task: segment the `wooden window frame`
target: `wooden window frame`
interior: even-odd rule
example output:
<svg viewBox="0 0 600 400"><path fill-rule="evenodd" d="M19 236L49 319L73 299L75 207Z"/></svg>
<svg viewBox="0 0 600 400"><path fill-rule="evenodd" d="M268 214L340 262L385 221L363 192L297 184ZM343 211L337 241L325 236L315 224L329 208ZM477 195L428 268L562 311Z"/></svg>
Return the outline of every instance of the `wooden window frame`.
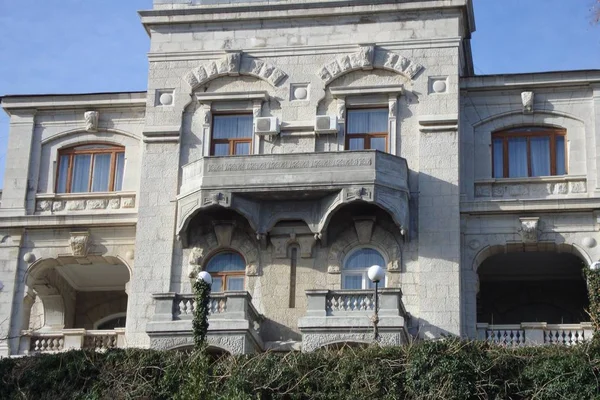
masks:
<svg viewBox="0 0 600 400"><path fill-rule="evenodd" d="M495 177L494 164L495 166L494 141L500 139L502 140L503 165L502 178L509 178L509 158L508 139L515 138L527 138L527 177L520 178L536 178L532 175L531 160L531 152L530 139L533 137L548 137L550 140L550 176L557 176L556 169L556 137L564 137L564 145L565 175L568 175L568 155L566 135L567 133L565 129L548 127L517 127L492 133L491 143L492 149L492 176ZM531 132L522 132L523 129L531 129Z"/></svg>
<svg viewBox="0 0 600 400"><path fill-rule="evenodd" d="M231 156L238 155L235 153L236 145L240 143L249 143L249 152L247 155L252 155L252 145L253 139L252 135L247 138L216 139L214 137L214 128L215 126L214 121L215 117L232 116L252 116L252 113L213 113L211 122L210 143L210 156L219 157L225 157L223 156L215 156L215 144L229 144L229 150L227 156Z"/></svg>
<svg viewBox="0 0 600 400"><path fill-rule="evenodd" d="M370 138L385 138L385 152L388 153L389 151L389 132L357 133L352 134L348 133L349 129L349 121L348 114L353 111L378 110L384 110L389 113L389 109L386 107L380 107L366 106L364 107L352 107L346 111L345 136L345 149L348 151L357 151L355 150L350 150L350 139L363 139L363 149L367 150L371 149L370 142ZM389 123L389 116L388 118L388 125Z"/></svg>
<svg viewBox="0 0 600 400"><path fill-rule="evenodd" d="M244 269L239 271L231 271L213 272L209 272L212 278L222 278L222 290L219 292L214 293L222 293L228 291L227 284L227 277L243 277L243 285L245 289L246 277L245 266ZM239 255L242 260L246 263L245 259L239 252L229 249L227 249L216 253L209 257L204 269L206 270L211 260L221 254L227 253L231 253Z"/></svg>
<svg viewBox="0 0 600 400"><path fill-rule="evenodd" d="M58 151L58 155L55 188L55 193L64 194L72 193L72 182L75 156L80 155L90 155L90 170L88 180L87 191L74 193L95 193L91 191L93 182L94 164L95 155L102 154L111 154L111 158L109 176L109 185L108 192L113 192L115 187L115 182L117 162L117 156L122 153L125 154L125 147L112 144L102 143L86 143ZM69 156L66 187L64 192L59 193L58 188L60 181L61 162L63 156ZM86 146L111 146L107 148L93 149L80 149Z"/></svg>

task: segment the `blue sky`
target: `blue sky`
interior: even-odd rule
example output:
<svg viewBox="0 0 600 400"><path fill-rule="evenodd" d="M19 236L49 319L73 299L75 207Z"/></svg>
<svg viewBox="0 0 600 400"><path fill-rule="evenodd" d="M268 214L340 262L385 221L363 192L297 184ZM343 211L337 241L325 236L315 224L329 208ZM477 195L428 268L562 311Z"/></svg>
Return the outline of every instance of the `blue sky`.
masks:
<svg viewBox="0 0 600 400"><path fill-rule="evenodd" d="M104 92L145 90L147 81L147 66L146 53L149 47L149 39L139 21L137 10L151 8L152 0L0 0L0 95L11 94ZM592 25L590 10L593 0L474 0L477 30L473 35L472 44L476 74L488 74L583 69L600 69L600 26ZM8 131L8 117L0 110L0 187L3 186L6 142Z"/></svg>

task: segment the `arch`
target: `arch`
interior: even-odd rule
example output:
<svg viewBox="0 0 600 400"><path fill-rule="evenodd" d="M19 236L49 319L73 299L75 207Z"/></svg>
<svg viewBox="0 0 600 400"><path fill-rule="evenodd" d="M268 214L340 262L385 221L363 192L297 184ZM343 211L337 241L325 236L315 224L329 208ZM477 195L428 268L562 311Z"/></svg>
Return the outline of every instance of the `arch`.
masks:
<svg viewBox="0 0 600 400"><path fill-rule="evenodd" d="M240 51L236 52L229 52L223 57L215 61L211 61L201 65L187 72L183 78L193 91L201 85L214 79L224 76L228 76L249 75L265 81L276 88L287 76L285 72L279 68L263 60L249 56Z"/></svg>
<svg viewBox="0 0 600 400"><path fill-rule="evenodd" d="M367 275L370 266L375 265L379 265L385 269L387 262L383 254L371 245L362 245L354 248L345 254L342 266L342 277L341 288L354 290L363 289L367 289L372 287L372 283ZM358 259L355 257L361 257L363 262L358 265L351 266L348 264ZM388 283L387 275L380 287L385 287ZM360 287L358 287L358 280L355 278L360 278ZM348 280L349 276L355 279L352 281Z"/></svg>
<svg viewBox="0 0 600 400"><path fill-rule="evenodd" d="M76 128L69 130L60 132L52 135L46 138L41 141L42 146L67 136L78 134L89 134L91 133L82 128ZM141 138L130 132L112 128L103 128L98 131L100 132L95 132L94 135L95 136L104 132L109 133L116 134L128 137L139 141Z"/></svg>
<svg viewBox="0 0 600 400"><path fill-rule="evenodd" d="M329 342L323 344L318 347L317 350L333 350L342 351L346 349L359 348L365 348L372 344L371 341L355 339L353 340L336 340Z"/></svg>
<svg viewBox="0 0 600 400"><path fill-rule="evenodd" d="M524 117L522 110L516 111L509 111L489 116L480 120L472 125L475 130L481 126L486 125L497 120L509 118L513 116L519 116L520 118ZM526 118L535 121L536 118L544 115L571 119L580 123L584 124L583 120L569 113L558 111L535 110L535 114L525 115ZM533 122L522 122L516 122L512 124L504 125L500 128L494 130L503 129L508 129L519 126L530 124ZM532 124L542 126L544 125L553 127L562 128L562 126L544 122L538 123L534 122Z"/></svg>
<svg viewBox="0 0 600 400"><path fill-rule="evenodd" d="M99 326L105 323L115 319L127 317L126 312L118 312L120 313L115 313L101 318L93 323L93 329L99 329Z"/></svg>
<svg viewBox="0 0 600 400"><path fill-rule="evenodd" d="M412 61L401 55L375 46L359 46L358 51L353 53L342 56L332 60L323 65L319 70L317 74L326 86L341 76L356 70L370 70L374 68L385 69L402 75L413 81L424 67L420 64Z"/></svg>

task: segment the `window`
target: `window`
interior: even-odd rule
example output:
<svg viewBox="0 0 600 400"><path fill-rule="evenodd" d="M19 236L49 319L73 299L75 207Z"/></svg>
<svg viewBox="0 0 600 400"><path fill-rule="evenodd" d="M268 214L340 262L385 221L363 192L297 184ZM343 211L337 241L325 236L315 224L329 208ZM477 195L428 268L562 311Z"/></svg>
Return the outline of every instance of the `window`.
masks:
<svg viewBox="0 0 600 400"><path fill-rule="evenodd" d="M95 329L100 330L112 330L116 328L125 328L126 324L126 316L115 316L115 317L104 322L98 325Z"/></svg>
<svg viewBox="0 0 600 400"><path fill-rule="evenodd" d="M251 153L251 149L253 130L253 115L215 115L213 119L211 147L211 155L216 156L243 155L247 155Z"/></svg>
<svg viewBox="0 0 600 400"><path fill-rule="evenodd" d="M239 291L244 290L244 281L246 264L244 260L238 253L232 252L221 252L212 257L206 266L206 271L210 273L213 280L211 289L213 292L234 291Z"/></svg>
<svg viewBox="0 0 600 400"><path fill-rule="evenodd" d="M524 127L493 133L492 137L493 178L507 178L530 177L558 175L563 175L567 174L566 159L565 131L560 129L541 127Z"/></svg>
<svg viewBox="0 0 600 400"><path fill-rule="evenodd" d="M342 289L366 289L374 287L374 283L368 278L367 273L368 269L375 264L385 268L386 263L382 255L377 251L371 248L362 248L350 253L350 254L345 261L342 276ZM379 283L380 287L385 287L385 281Z"/></svg>
<svg viewBox="0 0 600 400"><path fill-rule="evenodd" d="M64 150L59 152L58 175L56 193L106 192L122 190L124 163L124 148L119 146L105 145L85 145Z"/></svg>
<svg viewBox="0 0 600 400"><path fill-rule="evenodd" d="M370 109L353 109L347 111L346 150L354 150L375 149L386 153L388 146L388 118L389 112L387 108L374 108Z"/></svg>

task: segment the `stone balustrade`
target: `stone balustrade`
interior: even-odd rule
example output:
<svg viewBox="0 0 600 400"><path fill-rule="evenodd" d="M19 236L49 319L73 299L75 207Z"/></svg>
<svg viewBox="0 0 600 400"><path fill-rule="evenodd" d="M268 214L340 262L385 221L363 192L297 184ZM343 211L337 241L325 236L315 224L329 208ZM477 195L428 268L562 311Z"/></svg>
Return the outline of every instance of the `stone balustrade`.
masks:
<svg viewBox="0 0 600 400"><path fill-rule="evenodd" d="M553 344L572 346L590 340L593 336L593 327L591 323L569 324L548 324L544 322L538 322L534 323L527 323L504 325L492 325L485 323L477 323L478 339L483 340L505 346L515 347L536 345Z"/></svg>
<svg viewBox="0 0 600 400"><path fill-rule="evenodd" d="M341 342L368 343L373 341L373 318L375 307L375 296L373 290L307 290L307 315L299 320L298 326L303 335L302 351L311 351L324 346ZM406 325L406 312L402 302L402 291L398 288L385 288L379 290L379 343L385 345L399 345L407 342L408 336Z"/></svg>
<svg viewBox="0 0 600 400"><path fill-rule="evenodd" d="M232 353L246 353L261 349L263 345L259 333L261 324L264 318L253 305L251 295L245 291L231 291L211 294L209 304L209 318L208 339L209 343ZM170 292L154 294L155 306L155 311L153 319L147 326L147 332L151 339L151 347L167 349L179 347L193 346L192 323L195 310L197 306L193 294L181 294Z"/></svg>
<svg viewBox="0 0 600 400"><path fill-rule="evenodd" d="M113 348L121 348L125 347L125 328L116 328L111 330L64 329L56 331L26 331L22 332L20 347L20 354L42 353L52 353L77 349L83 349L100 351L104 351Z"/></svg>

